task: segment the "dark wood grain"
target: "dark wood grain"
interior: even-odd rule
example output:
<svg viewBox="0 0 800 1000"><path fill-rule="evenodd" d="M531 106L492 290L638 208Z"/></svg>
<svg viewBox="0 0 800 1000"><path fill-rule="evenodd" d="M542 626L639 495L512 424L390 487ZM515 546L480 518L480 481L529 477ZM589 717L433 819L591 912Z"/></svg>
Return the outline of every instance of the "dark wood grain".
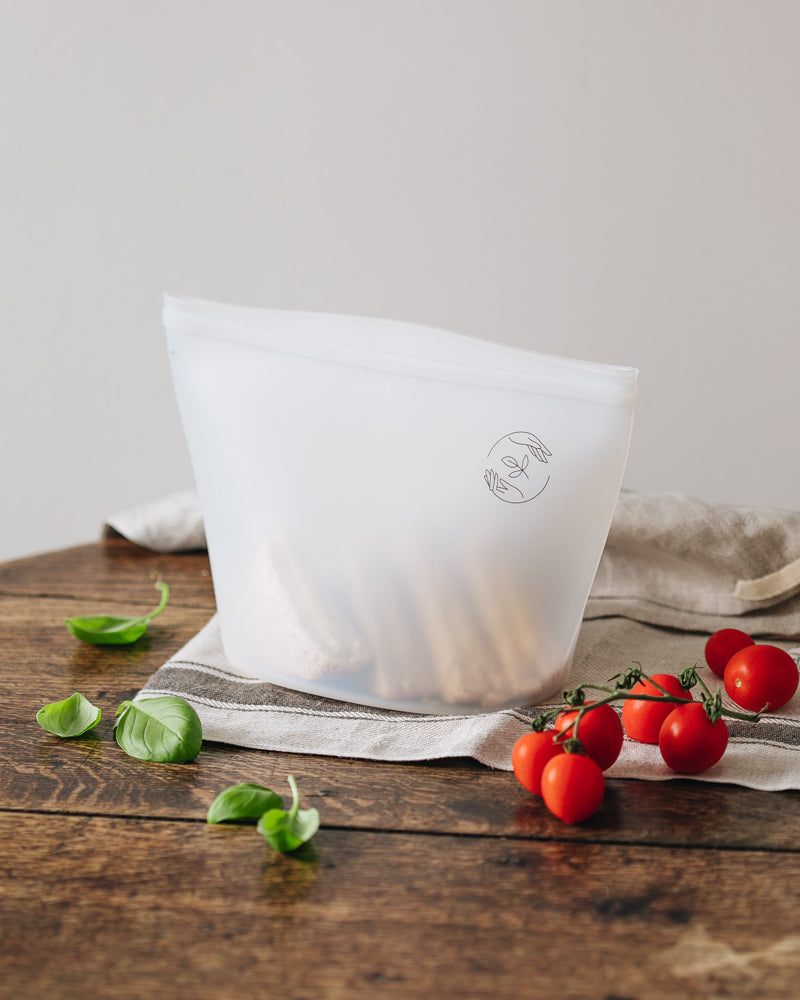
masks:
<svg viewBox="0 0 800 1000"><path fill-rule="evenodd" d="M503 837L691 846L750 847L786 851L800 851L797 793L771 793L684 781L643 785L636 781L609 781L603 808L585 824L569 827L554 819L538 800L524 791L509 772L491 771L464 761L393 765L317 756L296 756L208 745L191 765L152 765L128 758L114 743L110 719L99 734L65 744L27 722L11 750L0 753L0 809L141 817L182 817L202 820L215 795L230 783L253 780L287 794L287 775L293 773L301 788L304 805L317 806L326 825L363 829L419 831Z"/></svg>
<svg viewBox="0 0 800 1000"><path fill-rule="evenodd" d="M264 996L370 998L377 996L456 998L597 998L657 996L663 1000L701 995L740 997L796 997L800 961L795 858L772 854L580 844L548 844L463 837L323 830L302 858L275 856L252 828L210 828L194 823L0 815L0 836L4 842L2 996L160 997ZM721 914L720 896L729 903Z"/></svg>
<svg viewBox="0 0 800 1000"><path fill-rule="evenodd" d="M180 578L180 589L170 597L170 606L180 605L214 607L214 596L207 552L172 554L154 553L121 539L108 539L103 542L66 549L18 560L0 565L0 594L13 594L33 596L73 597L100 602L118 601L121 605L138 604L153 605L153 595L158 601L158 595L153 588L155 579L161 577L172 585Z"/></svg>

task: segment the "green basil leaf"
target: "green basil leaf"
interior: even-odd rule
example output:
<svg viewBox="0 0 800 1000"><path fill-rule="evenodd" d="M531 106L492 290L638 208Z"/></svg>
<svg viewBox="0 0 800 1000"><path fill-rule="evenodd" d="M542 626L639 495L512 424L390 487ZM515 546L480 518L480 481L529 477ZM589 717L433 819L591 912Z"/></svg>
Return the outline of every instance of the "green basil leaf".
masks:
<svg viewBox="0 0 800 1000"><path fill-rule="evenodd" d="M282 798L269 788L253 783L239 783L224 789L216 798L208 810L207 823L256 821L269 810L282 807Z"/></svg>
<svg viewBox="0 0 800 1000"><path fill-rule="evenodd" d="M291 829L288 813L281 809L273 809L264 814L260 819L257 825L257 830L271 847L280 852L291 852L300 846L304 841L296 836Z"/></svg>
<svg viewBox="0 0 800 1000"><path fill-rule="evenodd" d="M95 645L112 645L129 644L136 641L144 635L150 622L164 610L169 596L169 589L165 581L157 581L156 586L162 595L158 606L145 616L131 617L120 617L105 615L98 615L87 617L76 617L65 620L66 628L76 639Z"/></svg>
<svg viewBox="0 0 800 1000"><path fill-rule="evenodd" d="M116 713L115 733L116 741L127 754L142 760L166 763L183 763L193 760L200 752L202 741L202 727L196 712L185 700L175 696L162 696L134 702L126 701L119 706Z"/></svg>
<svg viewBox="0 0 800 1000"><path fill-rule="evenodd" d="M36 718L40 726L48 732L63 738L73 738L83 734L97 725L101 717L101 709L96 707L80 693L76 692L68 698L62 701L45 704L37 713Z"/></svg>
<svg viewBox="0 0 800 1000"><path fill-rule="evenodd" d="M288 779L293 795L293 804L288 812L282 809L272 809L262 815L257 825L257 830L271 847L280 852L291 852L310 840L319 828L319 813L315 808L299 810L299 797L295 779L289 774Z"/></svg>
<svg viewBox="0 0 800 1000"><path fill-rule="evenodd" d="M291 831L301 843L305 843L312 838L319 828L320 822L319 814L317 808L309 808L311 809L298 810L291 822Z"/></svg>

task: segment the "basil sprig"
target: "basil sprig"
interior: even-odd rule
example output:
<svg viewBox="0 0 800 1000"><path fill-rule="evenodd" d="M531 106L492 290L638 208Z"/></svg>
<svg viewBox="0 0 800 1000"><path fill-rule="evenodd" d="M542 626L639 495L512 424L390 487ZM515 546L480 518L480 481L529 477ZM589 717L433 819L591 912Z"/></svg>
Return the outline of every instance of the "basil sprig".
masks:
<svg viewBox="0 0 800 1000"><path fill-rule="evenodd" d="M37 713L36 720L44 730L62 738L73 738L82 735L97 725L101 718L101 709L95 706L78 691L65 700L45 704Z"/></svg>
<svg viewBox="0 0 800 1000"><path fill-rule="evenodd" d="M144 616L130 617L119 617L107 615L98 615L86 617L75 617L65 620L66 628L77 639L95 645L119 645L133 643L144 635L150 622L165 609L169 595L169 589L166 582L159 580L155 586L161 593L161 600L155 609Z"/></svg>
<svg viewBox="0 0 800 1000"><path fill-rule="evenodd" d="M293 776L289 774L288 782L292 791L293 801L289 811L284 810L282 798L269 788L254 783L242 783L230 786L218 795L208 810L207 823L232 822L257 822L257 830L271 847L280 852L291 852L310 840L317 831L320 823L318 810L314 808L299 810L299 796L296 782Z"/></svg>
<svg viewBox="0 0 800 1000"><path fill-rule="evenodd" d="M320 820L318 810L314 808L299 810L299 798L297 786L294 777L289 775L288 780L293 796L293 802L288 812L282 809L272 809L262 815L257 824L257 830L271 847L280 852L292 852L312 838L318 829Z"/></svg>
<svg viewBox="0 0 800 1000"><path fill-rule="evenodd" d="M226 822L256 822L263 814L271 809L282 807L282 798L269 788L253 783L240 783L228 787L219 794L210 807L207 814L207 823L212 824Z"/></svg>
<svg viewBox="0 0 800 1000"><path fill-rule="evenodd" d="M195 711L185 700L176 696L163 696L139 701L124 701L116 710L115 737L118 744L128 755L142 760L166 763L183 763L193 760L200 751L202 743L202 730L200 720Z"/></svg>

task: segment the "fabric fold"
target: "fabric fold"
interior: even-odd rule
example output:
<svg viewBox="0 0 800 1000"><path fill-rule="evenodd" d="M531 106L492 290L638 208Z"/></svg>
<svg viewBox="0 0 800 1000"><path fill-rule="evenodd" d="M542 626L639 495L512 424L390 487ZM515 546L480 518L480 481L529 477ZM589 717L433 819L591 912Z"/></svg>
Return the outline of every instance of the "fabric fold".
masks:
<svg viewBox="0 0 800 1000"><path fill-rule="evenodd" d="M200 502L197 493L191 489L169 495L138 506L120 511L107 518L104 530L106 537L113 531L142 547L158 552L177 552L206 549L206 541Z"/></svg>
<svg viewBox="0 0 800 1000"><path fill-rule="evenodd" d="M644 602L667 607L690 618L695 615L718 616L737 616L774 607L796 595L800 580L784 588L776 587L742 595L739 583L773 575L800 558L800 513L767 508L750 508L713 504L677 493L650 496L624 491L620 496L590 597L594 600L612 599L618 602L631 601L633 618L645 614ZM793 610L792 635L800 631L800 606Z"/></svg>

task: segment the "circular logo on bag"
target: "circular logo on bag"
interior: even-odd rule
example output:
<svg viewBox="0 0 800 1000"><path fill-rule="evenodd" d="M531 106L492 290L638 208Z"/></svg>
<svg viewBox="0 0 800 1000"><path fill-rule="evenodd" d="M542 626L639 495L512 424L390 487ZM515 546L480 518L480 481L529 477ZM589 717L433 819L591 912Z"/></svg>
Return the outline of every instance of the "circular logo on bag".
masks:
<svg viewBox="0 0 800 1000"><path fill-rule="evenodd" d="M507 503L524 503L536 498L543 492L550 480L548 463L553 454L536 435L521 430L503 436L493 445L488 454L484 479L490 491L499 499Z"/></svg>

